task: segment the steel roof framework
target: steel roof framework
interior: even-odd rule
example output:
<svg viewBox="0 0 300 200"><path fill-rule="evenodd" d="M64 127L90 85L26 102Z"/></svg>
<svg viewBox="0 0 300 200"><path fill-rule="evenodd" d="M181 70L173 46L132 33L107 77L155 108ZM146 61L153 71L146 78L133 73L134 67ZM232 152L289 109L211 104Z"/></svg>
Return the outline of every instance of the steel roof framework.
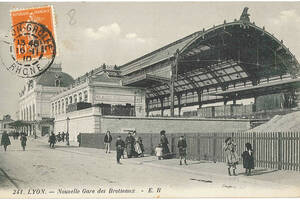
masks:
<svg viewBox="0 0 300 200"><path fill-rule="evenodd" d="M299 64L294 56L284 44L262 28L260 28L250 21L240 20L229 23L225 22L218 26L214 26L206 31L200 31L174 43L162 48L163 55L160 55L160 50L153 52L127 64L124 66L133 71L133 66L141 69L145 69L162 62L167 62L172 66L171 73L172 73L170 81L161 82L156 84L147 85L147 92L146 101L148 111L160 110L171 109L171 115L174 115L174 108L183 106L198 105L200 106L205 103L224 101L232 100L232 96L217 96L207 101L203 100L203 95L208 94L212 91L225 91L230 88L242 85L249 87L258 85L264 80L270 81L274 77L280 79L287 76L291 78L296 78L299 71ZM190 103L183 103L180 98L187 97L187 93L194 100ZM150 60L155 57L160 60ZM144 63L144 65L139 65L136 63Z"/></svg>

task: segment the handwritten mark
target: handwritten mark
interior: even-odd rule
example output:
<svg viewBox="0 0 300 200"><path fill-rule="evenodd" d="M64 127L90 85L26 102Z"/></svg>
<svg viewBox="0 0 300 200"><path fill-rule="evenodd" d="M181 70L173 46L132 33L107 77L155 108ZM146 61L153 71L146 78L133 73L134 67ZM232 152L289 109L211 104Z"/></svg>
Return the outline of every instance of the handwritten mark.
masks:
<svg viewBox="0 0 300 200"><path fill-rule="evenodd" d="M72 25L76 24L76 22L77 22L75 18L76 10L74 9L72 9L68 11L67 14L67 15L70 19L69 20L69 24Z"/></svg>
<svg viewBox="0 0 300 200"><path fill-rule="evenodd" d="M208 183L212 183L212 181L211 180L207 180L199 179L190 178L190 180L198 181Z"/></svg>

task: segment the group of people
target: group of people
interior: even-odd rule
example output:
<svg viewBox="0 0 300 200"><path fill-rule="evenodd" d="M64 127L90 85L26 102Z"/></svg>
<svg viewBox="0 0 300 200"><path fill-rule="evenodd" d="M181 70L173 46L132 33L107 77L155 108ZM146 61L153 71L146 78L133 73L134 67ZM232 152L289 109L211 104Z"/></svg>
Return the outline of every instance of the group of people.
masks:
<svg viewBox="0 0 300 200"><path fill-rule="evenodd" d="M164 159L169 159L173 157L175 155L170 152L168 145L169 144L168 139L167 139L165 130L162 130L160 133L160 142L155 149L156 156L157 156L160 161L162 157ZM180 136L177 145L179 154L179 158L180 158L179 164L182 165L182 161L183 159L186 166L187 164L186 158L187 152L186 154L187 145L186 141L184 137L185 136Z"/></svg>
<svg viewBox="0 0 300 200"><path fill-rule="evenodd" d="M52 133L51 131L50 137L49 135L49 140L48 140L50 148L53 148L54 150L56 142L65 142L66 140L66 144L69 146L70 145L69 140L69 135L68 131L67 133L62 132L62 133L59 132L56 136L53 131Z"/></svg>
<svg viewBox="0 0 300 200"><path fill-rule="evenodd" d="M4 148L4 151L7 151L7 147L12 144L11 143L8 133L5 130L2 134L1 139L1 147L3 144ZM24 152L25 150L27 141L27 137L26 133L21 133L20 142L21 140L21 146L23 150ZM17 138L14 133L13 137L14 139L18 139L19 135Z"/></svg>
<svg viewBox="0 0 300 200"><path fill-rule="evenodd" d="M136 131L130 131L125 139L125 140L126 141L122 140L121 136L118 136L116 140L117 164L121 164L120 161L121 157L123 157L123 159L126 152L127 158L138 157L143 157L144 155L144 147L143 142L141 137L137 137ZM104 139L105 149L106 153L110 153L112 138L110 131L107 131L104 137Z"/></svg>
<svg viewBox="0 0 300 200"><path fill-rule="evenodd" d="M120 163L120 159L123 155L124 158L124 151L126 148L127 158L143 156L144 150L144 146L140 137L134 137L136 134L135 130L134 132L129 132L124 142L121 138L121 136L118 136L116 143L117 159L117 163ZM239 161L239 157L237 153L236 145L231 137L227 137L225 141L224 147L223 147L225 158L228 168L228 174L229 176L233 175L236 176L236 167ZM160 133L160 142L155 149L156 156L160 159L167 159L172 158L173 154L170 152L168 138L167 140L166 133L163 129ZM243 160L243 167L246 169L245 174L250 177L251 173L251 170L254 169L254 159L252 145L249 143L245 143L245 150L241 156ZM179 155L179 165L182 165L184 160L184 164L187 165L187 159L186 161L187 153L187 144L186 140L184 136L180 136L177 144ZM104 138L106 153L110 153L110 144L113 138L108 130Z"/></svg>
<svg viewBox="0 0 300 200"><path fill-rule="evenodd" d="M227 137L225 141L224 148L223 147L225 154L225 160L227 164L228 168L228 174L229 176L233 175L236 176L236 167L239 161L239 157L236 151L236 145L231 137ZM250 143L246 143L245 146L245 151L243 152L241 156L243 160L243 166L245 169L245 175L250 176L251 174L251 170L254 169L254 159L252 146ZM231 170L232 168L232 172L231 174Z"/></svg>
<svg viewBox="0 0 300 200"><path fill-rule="evenodd" d="M123 155L124 159L124 151L126 152L127 158L138 157L144 157L144 146L141 137L137 137L136 131L133 131L128 133L128 134L124 142L121 137L122 136L118 136L116 141L117 161L120 165L120 160ZM225 138L225 143L223 148L226 162L228 167L228 174L229 176L233 175L236 176L236 167L239 161L239 157L237 153L237 146L231 137ZM166 138L166 133L163 129L160 133L160 142L155 149L155 153L159 160L162 158L164 159L168 159L172 157L172 153L170 152L168 139ZM243 160L243 167L246 169L245 174L250 177L251 173L251 170L254 169L254 161L252 145L249 143L245 143L245 150L241 156ZM184 162L187 166L187 162L186 158L187 154L186 150L187 148L187 143L184 136L180 136L177 145L180 159L178 164L182 165L182 159ZM50 148L55 148L55 143L62 141L62 142L66 141L69 146L69 132L60 134L60 132L56 135L52 132L49 138ZM112 138L110 131L107 131L104 138L104 141L106 153L110 153ZM8 147L11 143L9 136L6 131L4 131L1 138L1 146L4 145L4 151L6 151ZM22 149L25 151L27 141L27 137L26 133L22 133L20 138ZM79 135L78 141L80 147L81 140ZM14 139L18 139L15 133L13 136Z"/></svg>

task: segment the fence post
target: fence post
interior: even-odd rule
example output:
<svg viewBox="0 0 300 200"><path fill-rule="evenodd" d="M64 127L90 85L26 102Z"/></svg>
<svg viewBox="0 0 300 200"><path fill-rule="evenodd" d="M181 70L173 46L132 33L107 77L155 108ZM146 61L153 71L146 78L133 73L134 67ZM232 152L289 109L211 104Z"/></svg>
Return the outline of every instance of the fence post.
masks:
<svg viewBox="0 0 300 200"><path fill-rule="evenodd" d="M253 142L252 140L253 145L254 155L254 160L256 160L256 134L254 131L253 136ZM257 164L257 162L254 163ZM256 166L257 166L257 165L256 164Z"/></svg>
<svg viewBox="0 0 300 200"><path fill-rule="evenodd" d="M200 137L199 132L196 137L197 141L197 151L199 162L201 160L200 151Z"/></svg>
<svg viewBox="0 0 300 200"><path fill-rule="evenodd" d="M282 168L282 133L280 132L278 132L278 169L281 170Z"/></svg>
<svg viewBox="0 0 300 200"><path fill-rule="evenodd" d="M216 137L217 137L216 133L213 133L213 162L216 163Z"/></svg>
<svg viewBox="0 0 300 200"><path fill-rule="evenodd" d="M150 133L150 155L153 155L154 154L153 145L152 133Z"/></svg>

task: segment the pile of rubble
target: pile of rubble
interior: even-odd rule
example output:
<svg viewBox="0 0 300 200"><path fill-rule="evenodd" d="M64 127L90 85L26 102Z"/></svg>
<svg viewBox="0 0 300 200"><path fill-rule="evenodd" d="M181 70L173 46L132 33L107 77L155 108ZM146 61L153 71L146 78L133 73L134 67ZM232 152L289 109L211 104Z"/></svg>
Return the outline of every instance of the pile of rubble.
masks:
<svg viewBox="0 0 300 200"><path fill-rule="evenodd" d="M286 132L290 131L297 132L299 131L300 133L300 111L296 111L298 112L294 112L284 115L277 115L274 117L269 121L264 124L263 124L248 131L249 132Z"/></svg>

